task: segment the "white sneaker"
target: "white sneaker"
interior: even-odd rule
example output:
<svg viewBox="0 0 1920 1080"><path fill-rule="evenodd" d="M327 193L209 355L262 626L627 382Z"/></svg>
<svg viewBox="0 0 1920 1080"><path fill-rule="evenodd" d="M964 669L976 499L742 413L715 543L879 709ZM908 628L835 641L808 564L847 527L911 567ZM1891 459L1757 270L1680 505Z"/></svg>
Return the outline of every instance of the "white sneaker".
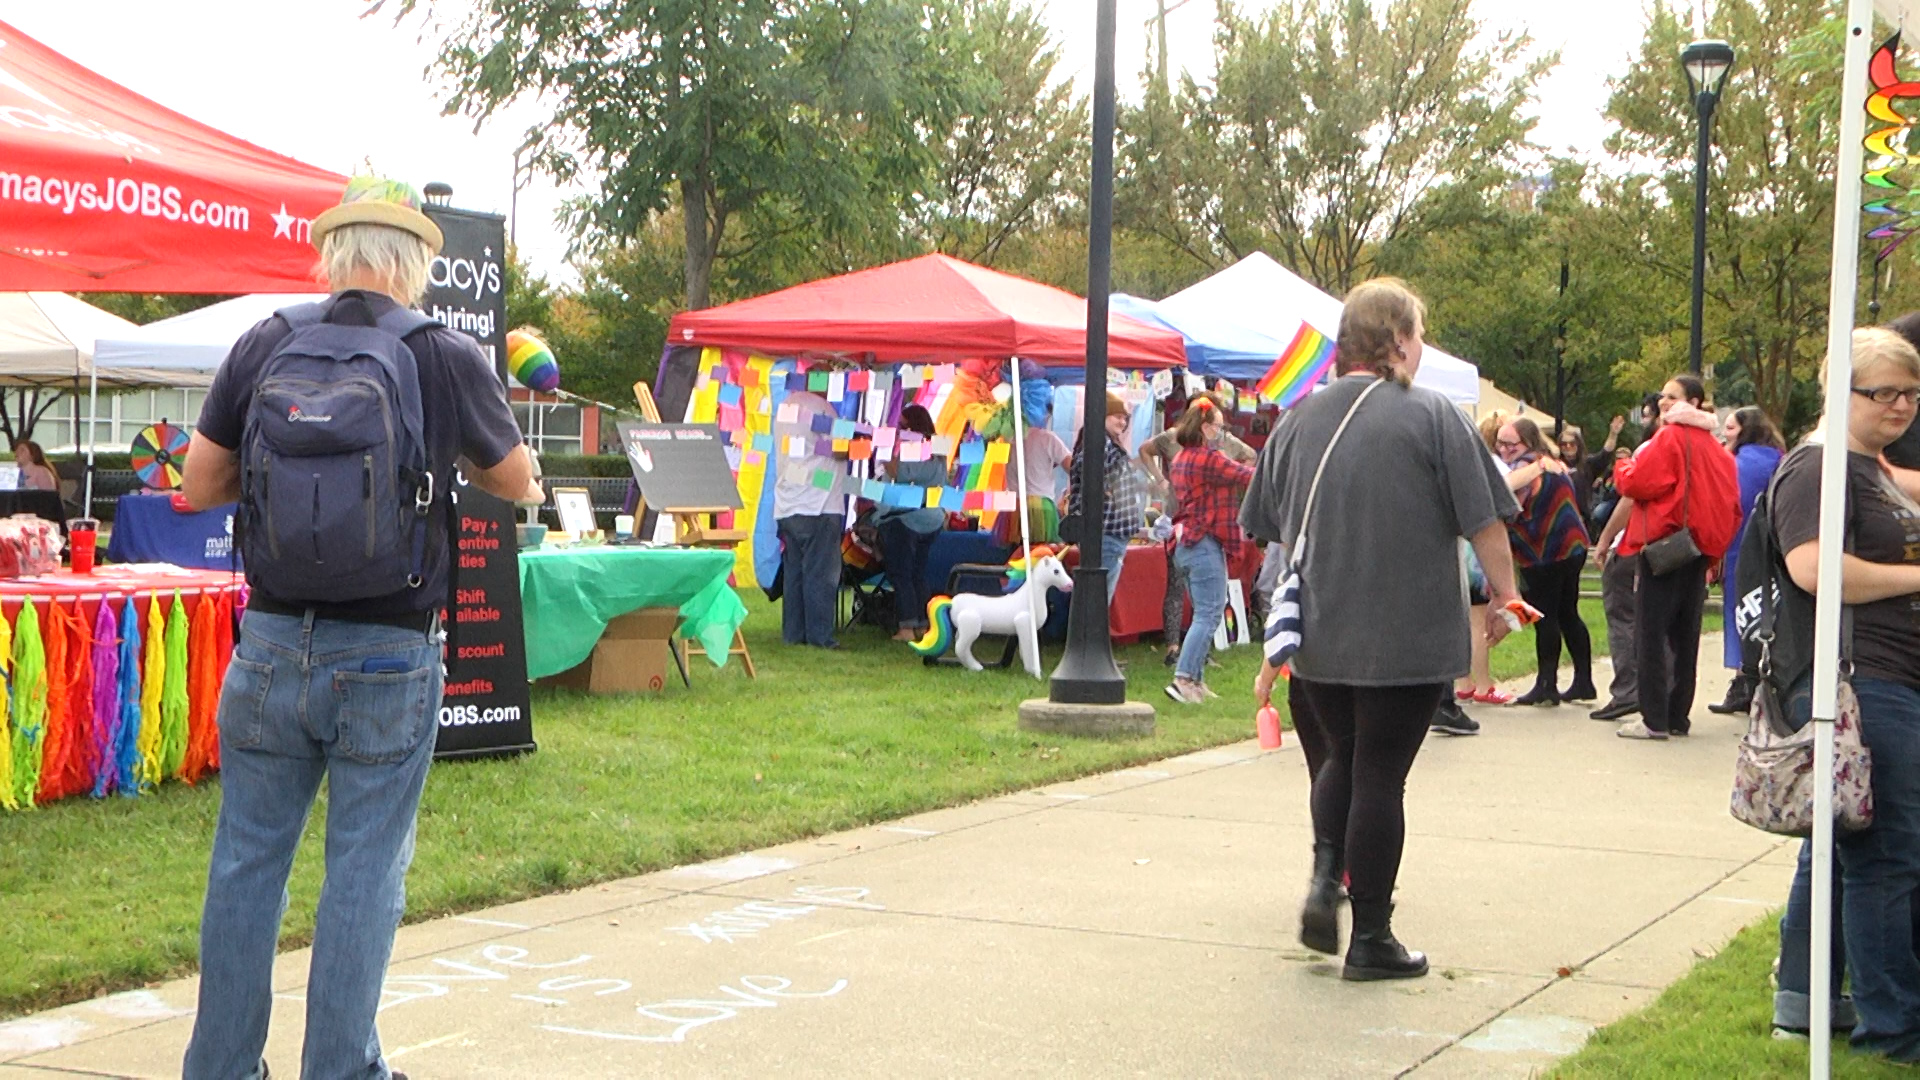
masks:
<svg viewBox="0 0 1920 1080"><path fill-rule="evenodd" d="M1184 681L1176 679L1174 683L1168 684L1165 688L1166 695L1176 703L1193 705L1202 703L1205 699L1195 685Z"/></svg>
<svg viewBox="0 0 1920 1080"><path fill-rule="evenodd" d="M1668 733L1650 729L1639 719L1620 726L1616 731L1616 736L1627 739L1664 741L1669 738Z"/></svg>

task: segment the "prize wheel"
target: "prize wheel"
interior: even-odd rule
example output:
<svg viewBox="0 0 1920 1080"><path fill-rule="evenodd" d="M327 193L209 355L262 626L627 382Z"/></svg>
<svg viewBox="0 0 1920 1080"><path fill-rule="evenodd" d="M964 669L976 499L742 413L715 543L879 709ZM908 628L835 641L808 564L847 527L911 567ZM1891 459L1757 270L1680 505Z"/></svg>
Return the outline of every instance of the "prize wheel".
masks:
<svg viewBox="0 0 1920 1080"><path fill-rule="evenodd" d="M131 449L131 466L139 481L147 488L155 490L172 490L180 487L189 441L189 435L180 428L163 421L146 428L136 436Z"/></svg>

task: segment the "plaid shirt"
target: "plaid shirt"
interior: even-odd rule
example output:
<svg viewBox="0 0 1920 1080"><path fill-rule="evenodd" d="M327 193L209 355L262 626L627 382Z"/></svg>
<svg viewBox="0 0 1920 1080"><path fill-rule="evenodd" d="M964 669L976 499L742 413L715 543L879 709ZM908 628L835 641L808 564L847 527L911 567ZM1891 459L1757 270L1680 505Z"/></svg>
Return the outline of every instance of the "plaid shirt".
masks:
<svg viewBox="0 0 1920 1080"><path fill-rule="evenodd" d="M1172 466L1169 477L1178 508L1174 519L1182 526L1181 546L1190 546L1209 536L1220 543L1229 568L1240 565L1247 542L1238 520L1243 497L1254 476L1254 467L1230 459L1219 451L1210 447L1182 448Z"/></svg>
<svg viewBox="0 0 1920 1080"><path fill-rule="evenodd" d="M1102 535L1128 539L1137 534L1144 525L1145 486L1142 476L1123 447L1109 438L1106 442L1104 486L1105 502L1102 525ZM1082 440L1076 440L1070 468L1074 486L1070 489L1067 512L1069 516L1081 514L1083 509L1081 488L1079 482L1084 445Z"/></svg>

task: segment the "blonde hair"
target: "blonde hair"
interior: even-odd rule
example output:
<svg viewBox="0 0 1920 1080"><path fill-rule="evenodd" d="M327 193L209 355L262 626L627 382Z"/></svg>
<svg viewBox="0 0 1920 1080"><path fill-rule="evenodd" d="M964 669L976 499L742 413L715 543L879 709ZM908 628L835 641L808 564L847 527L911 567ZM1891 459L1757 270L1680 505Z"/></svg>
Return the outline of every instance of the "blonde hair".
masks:
<svg viewBox="0 0 1920 1080"><path fill-rule="evenodd" d="M1424 326L1425 304L1400 278L1382 277L1364 282L1348 293L1341 318L1336 351L1336 372L1341 375L1363 370L1408 386L1411 377L1394 365L1403 355L1399 346L1399 337L1416 337Z"/></svg>
<svg viewBox="0 0 1920 1080"><path fill-rule="evenodd" d="M327 233L322 242L318 276L337 292L342 287L339 283L367 274L381 282L383 291L406 306L416 305L426 291L433 252L427 244L412 234L401 229L375 224L352 224L337 227Z"/></svg>
<svg viewBox="0 0 1920 1080"><path fill-rule="evenodd" d="M1851 340L1851 358L1852 376L1856 379L1865 372L1884 362L1893 364L1911 378L1920 379L1920 354L1906 338L1897 332L1883 327L1864 327L1853 330ZM1825 384L1829 363L1823 358L1820 370L1821 384Z"/></svg>
<svg viewBox="0 0 1920 1080"><path fill-rule="evenodd" d="M1478 421L1477 425L1480 436L1489 451L1493 450L1497 442L1499 430L1515 415L1496 408L1488 413Z"/></svg>

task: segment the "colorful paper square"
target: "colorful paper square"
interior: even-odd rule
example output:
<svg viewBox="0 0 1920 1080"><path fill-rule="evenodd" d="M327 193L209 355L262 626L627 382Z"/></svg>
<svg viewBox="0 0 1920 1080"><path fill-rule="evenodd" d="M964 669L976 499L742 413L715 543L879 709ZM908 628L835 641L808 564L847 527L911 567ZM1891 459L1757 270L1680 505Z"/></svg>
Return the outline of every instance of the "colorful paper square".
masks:
<svg viewBox="0 0 1920 1080"><path fill-rule="evenodd" d="M812 486L817 489L830 491L834 483L834 473L826 469L815 469L812 475Z"/></svg>

